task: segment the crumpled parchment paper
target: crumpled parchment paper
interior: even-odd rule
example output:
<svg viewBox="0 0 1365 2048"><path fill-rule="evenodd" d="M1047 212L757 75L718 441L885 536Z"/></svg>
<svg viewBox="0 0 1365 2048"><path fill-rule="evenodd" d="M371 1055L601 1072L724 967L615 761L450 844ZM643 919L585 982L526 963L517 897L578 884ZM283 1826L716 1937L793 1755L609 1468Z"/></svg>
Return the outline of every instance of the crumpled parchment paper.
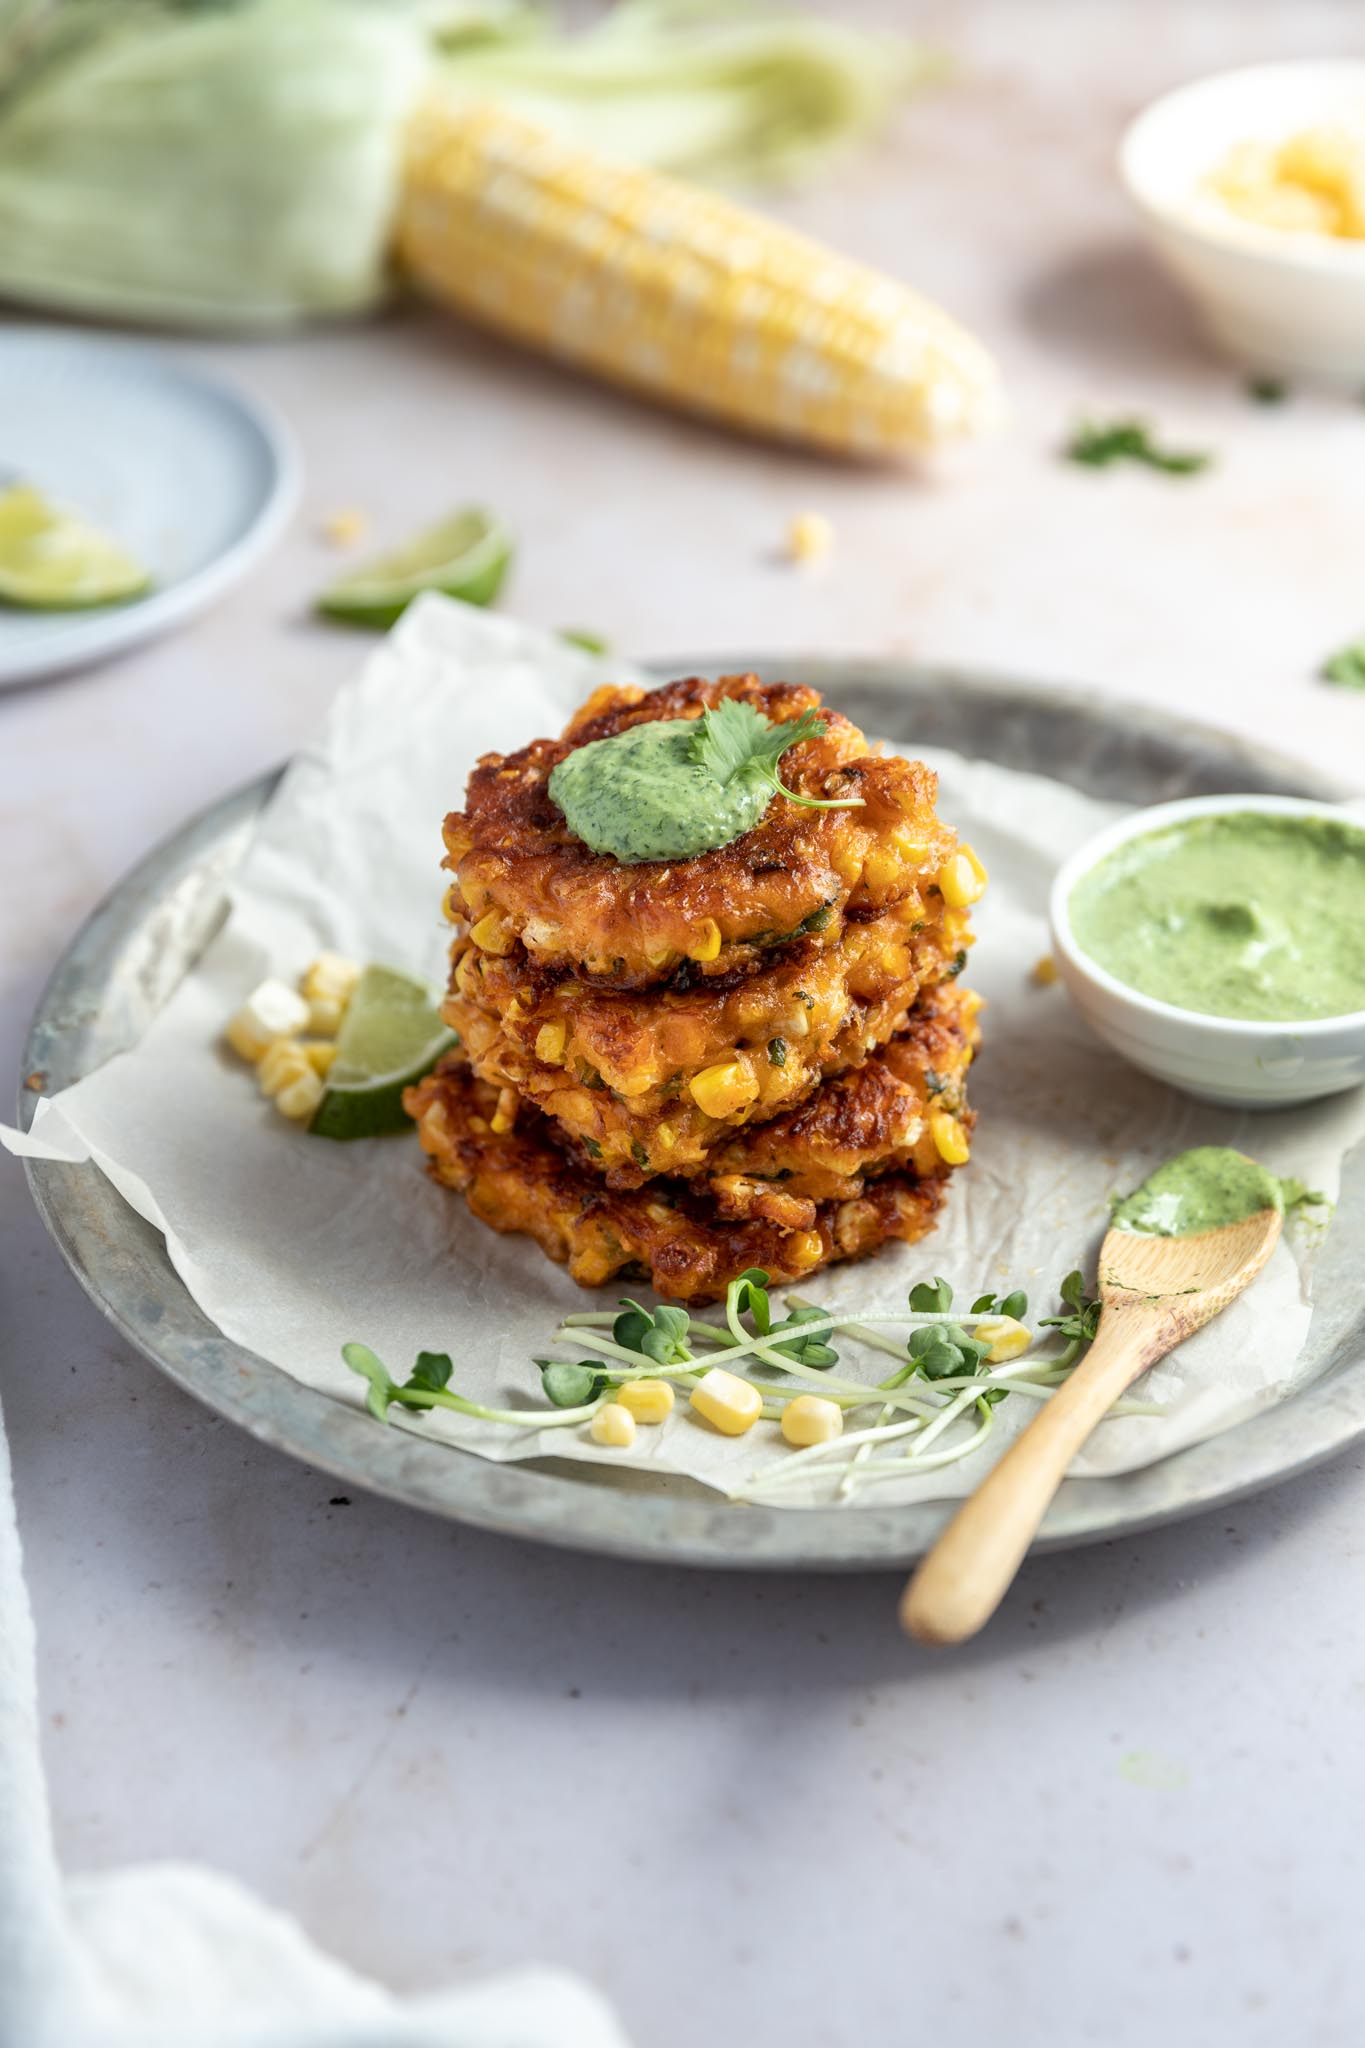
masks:
<svg viewBox="0 0 1365 2048"><path fill-rule="evenodd" d="M478 755L555 731L594 685L630 672L518 623L433 597L415 605L335 702L323 734L291 764L233 881L228 920L134 1048L39 1107L30 1137L5 1142L35 1157L90 1162L161 1232L183 1282L222 1331L313 1388L358 1405L365 1387L339 1360L344 1341L367 1341L401 1379L420 1348L452 1353L455 1389L489 1405L533 1405L541 1399L535 1366L563 1310L615 1306L618 1288L587 1296L526 1239L496 1235L425 1177L415 1138L338 1145L304 1136L259 1096L251 1072L221 1046L223 1024L265 972L293 979L323 946L444 981L440 824ZM1362 1093L1285 1113L1246 1115L1192 1102L1130 1068L1089 1033L1058 986L1039 987L1030 970L1047 948L1046 896L1054 866L1117 809L1045 778L927 751L940 776L940 810L978 849L992 874L967 977L989 1000L970 1092L980 1115L971 1166L954 1178L944 1221L931 1239L819 1277L804 1293L866 1313L903 1306L910 1281L943 1272L965 1302L987 1288L1026 1287L1034 1316L1054 1312L1057 1283L1073 1265L1092 1271L1112 1192L1132 1186L1163 1158L1194 1143L1234 1144L1335 1197L1343 1155L1365 1130ZM1310 1315L1314 1232L1291 1229L1254 1289L1150 1374L1141 1390L1165 1415L1106 1420L1074 1470L1091 1475L1129 1471L1221 1430L1293 1392ZM726 1491L791 1456L771 1424L735 1441L717 1436L682 1404L665 1427L640 1430L631 1453L599 1449L582 1430L512 1431L446 1413L394 1420L498 1460L550 1455L683 1474ZM877 1505L962 1494L1036 1407L1019 1395L1002 1403L989 1448L961 1463L877 1485ZM878 1380L892 1361L842 1342L840 1373ZM828 1486L783 1491L787 1506L828 1497Z"/></svg>

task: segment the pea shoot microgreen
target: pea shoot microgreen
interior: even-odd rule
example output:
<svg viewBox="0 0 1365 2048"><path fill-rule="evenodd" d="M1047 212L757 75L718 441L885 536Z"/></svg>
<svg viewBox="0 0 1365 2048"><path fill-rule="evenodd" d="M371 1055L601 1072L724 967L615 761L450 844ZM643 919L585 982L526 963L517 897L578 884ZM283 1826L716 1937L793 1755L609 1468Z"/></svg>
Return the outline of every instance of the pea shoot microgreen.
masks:
<svg viewBox="0 0 1365 2048"><path fill-rule="evenodd" d="M1061 1313L1040 1319L1038 1330L1055 1332L1062 1348L1026 1356L1028 1297L1022 1289L978 1292L967 1309L954 1309L954 1288L941 1274L912 1284L904 1307L856 1315L787 1295L785 1316L775 1316L769 1272L752 1266L728 1284L721 1321L666 1303L653 1308L622 1297L616 1312L570 1313L556 1332L557 1343L575 1343L591 1356L536 1358L545 1406L499 1410L453 1392L450 1354L420 1351L407 1379L398 1383L369 1346L345 1344L342 1358L367 1384L366 1406L382 1422L396 1405L418 1418L435 1407L448 1408L475 1420L537 1430L585 1424L629 1380L660 1376L691 1387L720 1359L762 1395L764 1416L774 1421L797 1394L815 1387L847 1415L873 1409L871 1421L758 1469L735 1487L735 1498L768 1500L813 1468L837 1481L833 1498L843 1500L866 1485L932 1468L969 1455L991 1431L995 1407L1013 1392L1044 1401L1072 1368L1097 1331L1101 1303L1087 1293L1079 1269L1060 1285ZM895 1367L874 1385L841 1371L835 1333L865 1349L890 1355ZM1013 1356L989 1363L1002 1324L1012 1325ZM1128 1400L1115 1412L1159 1414L1149 1403Z"/></svg>
<svg viewBox="0 0 1365 2048"><path fill-rule="evenodd" d="M692 759L704 767L723 788L735 780L750 787L765 784L798 805L819 809L862 808L863 798L817 799L790 790L780 781L776 767L782 755L793 746L824 735L827 723L812 710L793 721L772 724L753 704L729 697L702 712L691 740Z"/></svg>
<svg viewBox="0 0 1365 2048"><path fill-rule="evenodd" d="M538 1358L533 1361L540 1368L542 1390L552 1406L562 1409L580 1407L595 1402L611 1383L599 1360L585 1360L575 1363Z"/></svg>
<svg viewBox="0 0 1365 2048"><path fill-rule="evenodd" d="M614 1342L625 1349L635 1351L659 1365L686 1363L693 1357L686 1342L691 1318L686 1310L665 1305L652 1312L633 1300L624 1299L621 1312L613 1321L612 1334Z"/></svg>

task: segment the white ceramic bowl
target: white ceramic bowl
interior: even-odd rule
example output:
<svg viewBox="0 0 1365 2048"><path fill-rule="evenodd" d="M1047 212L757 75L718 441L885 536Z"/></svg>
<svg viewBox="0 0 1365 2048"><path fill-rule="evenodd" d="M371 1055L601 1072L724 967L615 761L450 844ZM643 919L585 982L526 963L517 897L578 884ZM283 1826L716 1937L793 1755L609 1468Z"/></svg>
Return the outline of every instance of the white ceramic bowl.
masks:
<svg viewBox="0 0 1365 2048"><path fill-rule="evenodd" d="M1119 153L1119 171L1163 262L1191 295L1213 339L1249 370L1324 381L1358 390L1365 382L1365 242L1285 232L1242 221L1198 193L1202 181L1238 142L1251 139L1279 140L1305 128L1365 112L1365 61L1340 60L1263 65L1220 74L1177 89L1149 106L1127 129Z"/></svg>
<svg viewBox="0 0 1365 2048"><path fill-rule="evenodd" d="M1145 996L1117 979L1081 950L1068 915L1071 895L1080 878L1117 847L1134 838L1189 819L1232 811L1340 819L1365 827L1357 805L1344 808L1288 797L1224 795L1181 800L1137 811L1095 835L1062 865L1052 885L1050 913L1054 953L1062 980L1081 1013L1100 1036L1135 1065L1196 1097L1234 1107L1269 1108L1304 1102L1365 1083L1365 1009L1328 1019L1269 1023L1203 1015Z"/></svg>

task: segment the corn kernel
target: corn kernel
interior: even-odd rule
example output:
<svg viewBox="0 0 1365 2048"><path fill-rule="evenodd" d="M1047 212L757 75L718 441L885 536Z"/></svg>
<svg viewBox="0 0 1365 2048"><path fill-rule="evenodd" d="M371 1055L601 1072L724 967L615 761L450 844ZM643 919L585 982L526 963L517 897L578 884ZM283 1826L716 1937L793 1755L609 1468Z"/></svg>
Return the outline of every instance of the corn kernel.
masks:
<svg viewBox="0 0 1365 2048"><path fill-rule="evenodd" d="M939 868L937 881L945 901L952 909L964 909L978 901L984 893L988 880L985 868L970 846L964 845Z"/></svg>
<svg viewBox="0 0 1365 2048"><path fill-rule="evenodd" d="M321 1037L335 1037L340 1028L345 1012L345 1005L342 1001L329 997L318 996L311 999L309 1007L309 1029Z"/></svg>
<svg viewBox="0 0 1365 2048"><path fill-rule="evenodd" d="M552 1023L541 1026L538 1031L535 1043L536 1058L545 1064L556 1065L561 1062L566 1041L566 1027L561 1023Z"/></svg>
<svg viewBox="0 0 1365 2048"><path fill-rule="evenodd" d="M718 924L713 918L703 920L693 941L687 949L687 957L701 963L713 961L720 955L722 935Z"/></svg>
<svg viewBox="0 0 1365 2048"><path fill-rule="evenodd" d="M991 1345L986 1357L990 1364L999 1364L1020 1356L1030 1348L1033 1340L1032 1334L1022 1322L1011 1316L985 1316L976 1322L973 1333L976 1338Z"/></svg>
<svg viewBox="0 0 1365 2048"><path fill-rule="evenodd" d="M928 848L922 840L916 838L905 825L897 825L891 833L890 838L903 862L910 866L917 867L922 865L928 855Z"/></svg>
<svg viewBox="0 0 1365 2048"><path fill-rule="evenodd" d="M307 1003L283 982L272 978L260 983L228 1024L226 1034L229 1044L245 1059L256 1062L275 1040L296 1034L306 1027L309 1015Z"/></svg>
<svg viewBox="0 0 1365 2048"><path fill-rule="evenodd" d="M903 870L903 863L896 855L884 849L874 848L867 854L862 867L862 877L867 888L875 892L887 891L900 880Z"/></svg>
<svg viewBox="0 0 1365 2048"><path fill-rule="evenodd" d="M842 1411L836 1403L823 1397L812 1395L801 1395L788 1402L782 1412L780 1427L784 1439L793 1446L803 1447L828 1442L841 1435L843 1427Z"/></svg>
<svg viewBox="0 0 1365 2048"><path fill-rule="evenodd" d="M473 952L466 951L461 956L455 969L455 981L458 991L471 1000L476 999L481 971L478 955Z"/></svg>
<svg viewBox="0 0 1365 2048"><path fill-rule="evenodd" d="M825 1254L824 1242L818 1231L794 1232L787 1242L785 1253L787 1264L793 1268L804 1270L820 1262Z"/></svg>
<svg viewBox="0 0 1365 2048"><path fill-rule="evenodd" d="M618 1400L604 1404L593 1416L590 1425L590 1436L596 1444L617 1448L628 1448L635 1442L636 1430L635 1417L627 1406Z"/></svg>
<svg viewBox="0 0 1365 2048"><path fill-rule="evenodd" d="M306 999L327 998L343 1004L348 1001L360 977L361 970L359 964L349 957L333 951L323 951L311 964L301 981L302 992Z"/></svg>
<svg viewBox="0 0 1365 2048"><path fill-rule="evenodd" d="M315 1072L324 1078L337 1057L337 1046L333 1043L313 1041L304 1045L303 1049L310 1064Z"/></svg>
<svg viewBox="0 0 1365 2048"><path fill-rule="evenodd" d="M518 1099L516 1091L510 1087L505 1087L500 1090L496 1109L491 1121L491 1130L498 1135L505 1135L515 1127L518 1107Z"/></svg>
<svg viewBox="0 0 1365 2048"><path fill-rule="evenodd" d="M496 956L506 956L513 950L514 936L497 913L490 912L473 925L470 935L476 945L483 951Z"/></svg>
<svg viewBox="0 0 1365 2048"><path fill-rule="evenodd" d="M674 1389L667 1381L647 1378L624 1382L615 1395L615 1402L626 1408L637 1423L648 1425L661 1424L673 1410L675 1403Z"/></svg>
<svg viewBox="0 0 1365 2048"><path fill-rule="evenodd" d="M1058 981L1058 967L1052 954L1045 954L1036 961L1032 970L1031 977L1035 984L1041 987L1053 986Z"/></svg>
<svg viewBox="0 0 1365 2048"><path fill-rule="evenodd" d="M813 563L824 559L831 551L834 539L834 528L829 519L818 512L808 511L792 519L787 530L787 551L792 560L802 563Z"/></svg>
<svg viewBox="0 0 1365 2048"><path fill-rule="evenodd" d="M297 1039L279 1039L268 1048L257 1064L257 1076L262 1093L274 1097L281 1088L291 1084L313 1070L303 1045Z"/></svg>
<svg viewBox="0 0 1365 2048"><path fill-rule="evenodd" d="M712 1367L702 1378L690 1394L689 1405L724 1435L739 1436L748 1431L759 1418L763 1400L757 1389L744 1380L720 1367Z"/></svg>
<svg viewBox="0 0 1365 2048"><path fill-rule="evenodd" d="M930 1130L935 1146L943 1160L952 1167L966 1163L970 1156L970 1147L967 1135L957 1118L945 1111L937 1111L929 1117Z"/></svg>
<svg viewBox="0 0 1365 2048"><path fill-rule="evenodd" d="M369 522L364 512L355 507L345 507L328 514L320 523L321 536L331 545L340 549L348 548L356 544L365 534L368 529Z"/></svg>
<svg viewBox="0 0 1365 2048"><path fill-rule="evenodd" d="M718 1119L723 1119L756 1100L760 1092L759 1085L748 1065L740 1058L705 1068L690 1081L689 1089L698 1107L706 1114Z"/></svg>
<svg viewBox="0 0 1365 2048"><path fill-rule="evenodd" d="M305 1067L303 1074L277 1093L274 1098L276 1108L292 1120L302 1121L311 1118L318 1107L325 1091L321 1078L309 1067Z"/></svg>

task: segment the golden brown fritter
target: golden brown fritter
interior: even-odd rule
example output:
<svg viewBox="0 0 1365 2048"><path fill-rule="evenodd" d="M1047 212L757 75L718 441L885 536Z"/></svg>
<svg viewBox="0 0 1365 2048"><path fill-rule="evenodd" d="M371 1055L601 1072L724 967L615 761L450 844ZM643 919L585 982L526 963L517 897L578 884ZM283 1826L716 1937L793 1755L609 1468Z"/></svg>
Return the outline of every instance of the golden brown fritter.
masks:
<svg viewBox="0 0 1365 2048"><path fill-rule="evenodd" d="M825 1083L801 1105L768 1122L744 1128L708 1155L704 1174L723 1214L782 1216L790 1229L809 1227L817 1203L857 1196L870 1178L901 1169L927 1179L945 1170L935 1131L944 1132L943 1117L965 1138L976 1121L966 1103L965 1076L979 1040L979 996L953 982L925 993L910 1018L908 1028L859 1067Z"/></svg>
<svg viewBox="0 0 1365 2048"><path fill-rule="evenodd" d="M943 1198L943 1181L896 1171L869 1183L865 1192L851 1199L820 1204L812 1228L791 1230L760 1216L729 1222L694 1184L662 1180L633 1191L610 1191L550 1141L545 1119L527 1114L513 1131L498 1136L491 1127L498 1093L457 1063L443 1065L406 1096L434 1177L463 1194L473 1214L499 1231L527 1234L583 1287L600 1286L618 1275L646 1279L660 1295L701 1302L722 1296L729 1281L750 1266L764 1267L775 1283L795 1280L835 1261L862 1257L893 1237L911 1243L930 1231Z"/></svg>
<svg viewBox="0 0 1365 2048"><path fill-rule="evenodd" d="M485 755L470 777L465 810L445 820L446 865L457 877L447 899L452 916L468 918L483 949L505 955L519 942L536 961L620 988L644 988L684 977L720 978L771 964L776 950L809 937L821 947L836 944L847 923L901 906L909 919L928 916L939 870L956 849L956 836L935 816L936 776L922 764L869 752L861 732L809 689L742 676L678 681L647 693L633 687L598 690L558 740L538 740L509 756ZM827 732L788 751L780 764L785 783L804 794L821 798L862 797L862 809L816 812L776 795L758 826L726 846L686 861L629 865L592 852L571 833L547 791L552 769L574 749L646 721L697 717L724 698L742 698L779 724L821 708Z"/></svg>
<svg viewBox="0 0 1365 2048"><path fill-rule="evenodd" d="M791 1108L827 1077L858 1065L902 1027L921 989L958 969L968 937L965 914L943 910L942 898L933 898L928 922L906 921L901 909L846 928L834 947L807 941L789 950L765 973L703 982L694 988L636 992L605 989L537 967L520 948L506 959L485 954L466 936L454 945L451 992L442 1010L478 1074L490 1082L515 1088L584 1145L612 1186L629 1187L656 1173L688 1175L699 1170L731 1126L755 1124Z"/></svg>
<svg viewBox="0 0 1365 2048"><path fill-rule="evenodd" d="M584 1286L598 1285L625 1269L644 1271L659 1292L685 1299L710 1299L749 1264L784 1280L872 1250L892 1236L912 1241L931 1229L947 1168L936 1138L936 1120L942 1116L959 1137L971 1130L963 1080L975 1045L977 997L951 984L923 997L908 1031L856 1071L824 1084L804 1105L768 1123L739 1131L711 1162L711 1178L659 1179L633 1191L608 1188L590 1159L534 1108L508 1103L506 1093L476 1079L458 1054L450 1057L405 1098L437 1179L463 1192L473 1212L498 1230L528 1233Z"/></svg>

